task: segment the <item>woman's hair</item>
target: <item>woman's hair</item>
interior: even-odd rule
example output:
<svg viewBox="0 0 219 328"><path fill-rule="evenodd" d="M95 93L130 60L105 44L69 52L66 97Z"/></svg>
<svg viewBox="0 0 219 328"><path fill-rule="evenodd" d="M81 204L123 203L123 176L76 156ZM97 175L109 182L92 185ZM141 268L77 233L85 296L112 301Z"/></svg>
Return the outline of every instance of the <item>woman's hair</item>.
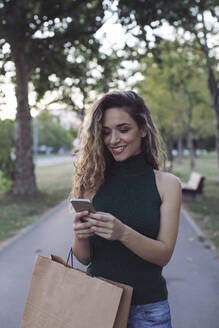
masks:
<svg viewBox="0 0 219 328"><path fill-rule="evenodd" d="M154 169L159 169L161 164L165 165L166 154L164 148L160 135L153 121L149 110L145 104L142 98L132 91L112 91L103 96L100 100L96 102L91 110L85 118L81 126L79 133L79 137L80 141L75 168L74 182L72 190L74 197L82 197L86 194L92 197L103 183L106 169L109 167L113 159L112 155L106 147L103 140L102 125L104 114L107 109L114 108L120 108L127 112L140 128L145 127L146 131L146 136L142 140L141 148L146 160Z"/></svg>

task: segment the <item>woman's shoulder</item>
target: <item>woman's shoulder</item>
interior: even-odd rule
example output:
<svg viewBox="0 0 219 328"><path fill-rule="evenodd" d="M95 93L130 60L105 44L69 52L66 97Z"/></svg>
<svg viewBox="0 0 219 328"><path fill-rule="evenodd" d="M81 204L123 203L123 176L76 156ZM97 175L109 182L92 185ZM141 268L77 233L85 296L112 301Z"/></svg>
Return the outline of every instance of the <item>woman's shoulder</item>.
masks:
<svg viewBox="0 0 219 328"><path fill-rule="evenodd" d="M155 170L154 168L154 172L156 177L161 183L165 183L167 182L175 184L181 184L181 180L175 175L169 172L159 170Z"/></svg>
<svg viewBox="0 0 219 328"><path fill-rule="evenodd" d="M158 190L161 196L161 198L163 198L166 192L172 190L172 191L177 190L181 190L181 180L175 175L169 172L167 172L159 170L154 170L155 175L156 179L156 183L158 188Z"/></svg>

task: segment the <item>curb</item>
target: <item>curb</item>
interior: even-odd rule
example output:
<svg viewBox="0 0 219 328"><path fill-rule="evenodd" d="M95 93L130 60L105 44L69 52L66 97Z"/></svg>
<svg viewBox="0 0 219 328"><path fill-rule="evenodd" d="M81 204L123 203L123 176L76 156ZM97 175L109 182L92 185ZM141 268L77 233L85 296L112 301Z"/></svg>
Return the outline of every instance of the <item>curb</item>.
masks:
<svg viewBox="0 0 219 328"><path fill-rule="evenodd" d="M201 230L196 223L189 215L186 211L186 210L181 207L181 213L193 229L197 236L199 242L202 242L204 247L211 250L213 253L214 258L218 260L219 258L219 252L212 242Z"/></svg>
<svg viewBox="0 0 219 328"><path fill-rule="evenodd" d="M66 206L66 200L65 200L61 202L61 203L54 207L50 209L44 214L41 216L39 220L28 226L19 231L16 235L5 241L4 240L0 246L0 253L7 247L14 243L15 241L19 239L31 230L38 226L41 222L47 219L57 211L61 209L62 207Z"/></svg>
<svg viewBox="0 0 219 328"><path fill-rule="evenodd" d="M200 229L193 219L192 219L186 211L185 209L181 208L181 213L185 218L189 224L190 224L197 235L200 242L201 241L205 241L207 238L204 234Z"/></svg>

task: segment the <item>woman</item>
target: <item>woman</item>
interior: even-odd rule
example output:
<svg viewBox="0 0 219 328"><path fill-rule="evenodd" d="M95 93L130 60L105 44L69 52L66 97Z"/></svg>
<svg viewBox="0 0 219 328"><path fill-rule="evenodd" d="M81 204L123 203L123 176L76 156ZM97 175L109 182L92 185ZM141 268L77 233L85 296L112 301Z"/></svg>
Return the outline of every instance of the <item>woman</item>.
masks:
<svg viewBox="0 0 219 328"><path fill-rule="evenodd" d="M74 231L75 235L72 249L76 257L84 264L89 265L87 271L92 274L131 285L133 289L133 298L128 323L128 328L154 327L165 328L171 328L171 323L166 282L162 275L162 269L169 261L172 255L177 237L181 199L181 184L177 177L169 173L160 171L159 166L162 158L165 159L165 154L162 150L160 138L152 119L151 115L142 98L132 91L115 91L105 95L92 109L90 117L83 125L80 138L81 141L75 175L73 192L75 197L90 198L97 213L89 213L85 211L76 214L74 221Z"/></svg>

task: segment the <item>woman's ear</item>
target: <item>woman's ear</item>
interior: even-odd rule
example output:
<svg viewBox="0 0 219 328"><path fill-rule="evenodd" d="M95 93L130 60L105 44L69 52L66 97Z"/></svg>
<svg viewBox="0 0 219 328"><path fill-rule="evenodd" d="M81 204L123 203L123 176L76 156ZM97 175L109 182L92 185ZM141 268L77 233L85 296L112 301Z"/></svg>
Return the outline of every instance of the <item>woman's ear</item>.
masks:
<svg viewBox="0 0 219 328"><path fill-rule="evenodd" d="M142 138L146 137L147 133L146 127L142 127L141 130L141 136Z"/></svg>

